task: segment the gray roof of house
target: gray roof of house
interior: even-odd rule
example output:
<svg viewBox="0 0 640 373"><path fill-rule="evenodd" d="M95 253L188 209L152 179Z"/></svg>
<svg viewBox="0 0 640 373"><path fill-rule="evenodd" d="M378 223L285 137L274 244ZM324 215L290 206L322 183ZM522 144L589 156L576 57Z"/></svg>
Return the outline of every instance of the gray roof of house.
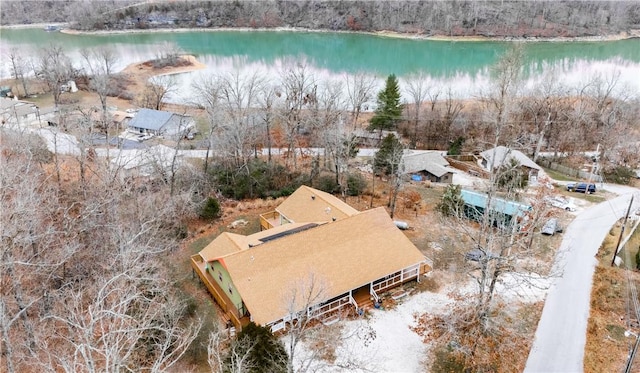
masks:
<svg viewBox="0 0 640 373"><path fill-rule="evenodd" d="M0 109L5 109L13 107L18 101L8 98L0 98Z"/></svg>
<svg viewBox="0 0 640 373"><path fill-rule="evenodd" d="M431 174L437 177L441 177L446 174L448 173L452 173L452 171L438 164L434 163L430 163L430 164L425 165L425 171L429 172Z"/></svg>
<svg viewBox="0 0 640 373"><path fill-rule="evenodd" d="M440 151L429 151L407 150L403 156L404 171L407 173L413 173L425 170L434 175L439 177L450 171L446 170L444 167L449 165L449 164Z"/></svg>
<svg viewBox="0 0 640 373"><path fill-rule="evenodd" d="M136 115L129 123L129 127L132 127L158 131L159 130L168 123L175 114L170 112L154 110L150 109L140 109Z"/></svg>
<svg viewBox="0 0 640 373"><path fill-rule="evenodd" d="M481 152L480 155L485 159L486 159L489 166L494 163L494 167L498 167L502 165L507 164L513 159L517 160L520 165L530 168L540 170L541 168L523 153L517 150L508 148L504 146L498 146L498 147ZM496 158L494 162L492 162L494 154Z"/></svg>
<svg viewBox="0 0 640 373"><path fill-rule="evenodd" d="M381 134L378 130L373 131L369 131L365 129L357 129L352 132L354 136L361 138L378 140L376 139L383 139L390 134L397 138L399 138L397 131L391 131L383 130Z"/></svg>
<svg viewBox="0 0 640 373"><path fill-rule="evenodd" d="M25 108L30 108L29 110L33 111L35 112L37 107L36 106L36 105L30 102L18 100L7 98L0 98L0 109L4 110L12 108L14 108L18 111L18 108L24 108L20 110L28 110Z"/></svg>

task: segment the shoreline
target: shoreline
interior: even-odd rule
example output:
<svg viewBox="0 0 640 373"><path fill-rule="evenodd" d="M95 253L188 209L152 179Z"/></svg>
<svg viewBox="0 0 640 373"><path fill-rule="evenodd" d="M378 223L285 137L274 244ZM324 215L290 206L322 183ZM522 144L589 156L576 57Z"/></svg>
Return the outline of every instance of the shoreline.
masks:
<svg viewBox="0 0 640 373"><path fill-rule="evenodd" d="M218 32L286 32L321 33L337 33L360 34L391 38L451 42L597 42L618 41L636 38L640 38L640 30L633 30L612 35L584 36L574 37L492 37L480 35L464 36L431 35L403 33L385 30L379 31L362 31L340 30L311 29L291 27L259 28L240 27L236 28L225 27L217 28L167 28L112 30L82 31L65 28L66 23L50 23L52 24L0 25L0 29L5 28L13 29L30 28L43 28L49 25L61 27L57 32L73 35L100 35L123 34L154 33Z"/></svg>

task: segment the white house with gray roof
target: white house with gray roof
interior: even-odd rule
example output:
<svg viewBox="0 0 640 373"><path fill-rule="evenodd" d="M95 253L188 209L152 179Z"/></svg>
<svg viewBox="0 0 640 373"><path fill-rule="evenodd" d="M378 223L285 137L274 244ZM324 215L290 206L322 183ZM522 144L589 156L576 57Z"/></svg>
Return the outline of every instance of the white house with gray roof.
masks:
<svg viewBox="0 0 640 373"><path fill-rule="evenodd" d="M498 146L498 147L484 151L480 153L480 158L478 161L479 165L488 171L499 168L502 166L508 166L514 160L519 163L521 168L528 173L529 182L535 182L537 179L538 173L542 168L539 166L528 157L520 151L503 146Z"/></svg>
<svg viewBox="0 0 640 373"><path fill-rule="evenodd" d="M128 131L141 134L151 134L157 136L163 136L173 138L186 136L195 129L195 122L192 117L165 111L161 111L149 109L140 109L133 119L128 122Z"/></svg>

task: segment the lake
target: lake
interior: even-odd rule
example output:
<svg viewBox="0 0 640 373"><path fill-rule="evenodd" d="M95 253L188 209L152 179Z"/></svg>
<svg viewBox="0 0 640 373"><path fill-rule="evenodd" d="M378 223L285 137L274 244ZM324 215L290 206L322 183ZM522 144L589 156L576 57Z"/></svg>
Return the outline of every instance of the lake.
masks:
<svg viewBox="0 0 640 373"><path fill-rule="evenodd" d="M120 69L131 63L153 59L169 43L173 43L186 53L192 54L208 66L207 70L178 76L183 96L173 100L188 99L190 83L204 74L237 70L244 72L258 71L267 76L276 77L286 60L304 61L319 80L344 80L345 75L360 72L376 76L380 87L388 74L395 73L402 80L414 74L423 74L428 82L436 89L444 91L450 88L456 97L467 98L477 96L490 82L490 68L513 43L504 41L442 41L400 38L352 33L276 31L194 31L72 35L35 28L0 30L0 52L4 57L13 46L36 56L38 49L53 44L61 45L75 61L80 61L80 49L103 45L113 45L120 53L120 59L116 68ZM579 88L597 75L607 79L619 75L618 89L636 96L640 91L640 38L615 41L530 42L524 43L525 59L525 86L532 87L550 74L554 74L554 79L570 88ZM11 75L6 57L0 64L0 77L6 78Z"/></svg>

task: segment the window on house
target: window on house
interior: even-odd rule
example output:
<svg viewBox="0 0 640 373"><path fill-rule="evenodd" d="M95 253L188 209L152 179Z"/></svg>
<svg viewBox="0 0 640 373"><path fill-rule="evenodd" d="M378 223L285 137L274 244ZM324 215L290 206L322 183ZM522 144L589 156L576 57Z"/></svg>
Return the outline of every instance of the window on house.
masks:
<svg viewBox="0 0 640 373"><path fill-rule="evenodd" d="M229 286L228 289L229 293L232 294L233 294L233 291L231 286Z"/></svg>
<svg viewBox="0 0 640 373"><path fill-rule="evenodd" d="M218 273L219 280L222 281L223 278L220 270Z"/></svg>

